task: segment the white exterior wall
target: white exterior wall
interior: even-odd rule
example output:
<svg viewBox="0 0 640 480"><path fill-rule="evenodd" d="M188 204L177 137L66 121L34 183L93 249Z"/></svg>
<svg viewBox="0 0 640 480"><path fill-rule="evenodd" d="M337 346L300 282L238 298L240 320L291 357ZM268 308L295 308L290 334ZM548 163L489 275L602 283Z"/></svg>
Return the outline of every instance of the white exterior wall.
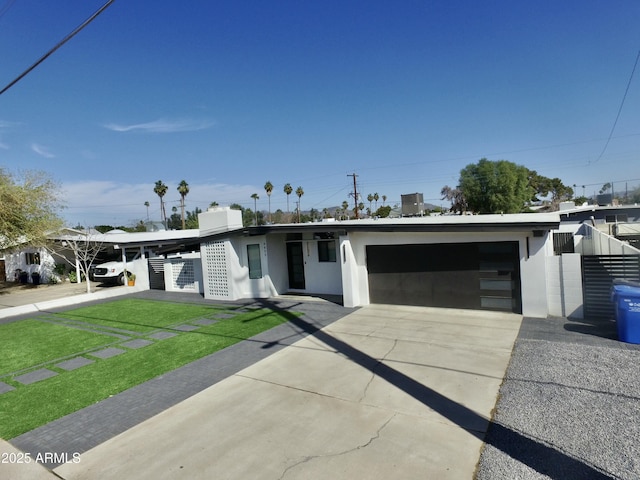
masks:
<svg viewBox="0 0 640 480"><path fill-rule="evenodd" d="M191 253L165 259L164 264L165 291L181 292L204 293L204 289L201 256L199 253Z"/></svg>
<svg viewBox="0 0 640 480"><path fill-rule="evenodd" d="M360 306L369 304L368 273L366 263L366 245L373 245L459 243L518 241L520 249L520 272L523 316L544 317L548 316L546 270L546 257L553 247L551 237L548 233L541 237L533 237L532 232L496 233L486 232L460 233L366 233L352 232L340 239L340 254L346 256L342 259L343 265L342 277L344 288L344 305L348 307ZM527 236L529 240L529 254L527 258Z"/></svg>
<svg viewBox="0 0 640 480"><path fill-rule="evenodd" d="M548 296L549 314L553 316L579 318L583 318L583 300L581 254L563 254L561 255L552 255L547 257L547 288Z"/></svg>
<svg viewBox="0 0 640 480"><path fill-rule="evenodd" d="M228 266L234 291L234 299L243 298L266 298L283 294L290 290L289 285L285 235L269 235L271 236L239 237L233 238L230 242L232 264ZM342 282L339 255L336 250L336 262L319 262L317 240L311 239L301 240L304 260L305 276L305 289L297 291L315 294L342 294ZM260 244L262 274L262 278L256 279L249 278L249 270L247 252L247 246L253 244ZM233 259L237 259L237 263L233 263Z"/></svg>
<svg viewBox="0 0 640 480"><path fill-rule="evenodd" d="M5 261L5 269L6 281L14 281L14 276L17 269L28 272L29 274L29 283L31 283L30 273L37 272L41 275L40 283L48 283L53 274L56 261L46 249L30 248L26 248L14 253L6 253L4 257ZM27 256L26 253L38 253L40 257L40 264L27 264L26 261ZM59 259L59 263L63 263L64 259Z"/></svg>
<svg viewBox="0 0 640 480"><path fill-rule="evenodd" d="M204 297L208 299L221 300L237 300L233 283L234 272L237 268L238 263L237 258L229 240L225 239L207 242L201 244L201 256L203 276L204 292Z"/></svg>
<svg viewBox="0 0 640 480"><path fill-rule="evenodd" d="M358 280L361 273L361 268L359 268L356 255L353 250L350 236L346 235L339 238L339 254L342 272L343 298L343 306L350 308L362 305L368 304L368 289L367 292L367 303L362 303L361 288L361 282Z"/></svg>
<svg viewBox="0 0 640 480"><path fill-rule="evenodd" d="M269 273L269 265L267 247L267 239L263 236L258 236L254 237L236 237L230 242L235 252L235 256L239 261L238 267L233 273L233 283L239 298L267 298L278 294L271 280ZM249 264L248 260L247 245L256 244L260 246L262 277L255 279L249 278Z"/></svg>
<svg viewBox="0 0 640 480"><path fill-rule="evenodd" d="M289 282L288 275L286 245L285 240L287 235L281 234L271 234L266 237L268 257L267 259L268 265L268 273L270 281L276 294L282 294L288 291Z"/></svg>
<svg viewBox="0 0 640 480"><path fill-rule="evenodd" d="M531 234L527 235L521 234L524 238L520 238L520 271L522 302L522 311L523 315L533 317L545 318L549 315L549 311L547 303L547 267L546 258L553 255L553 242L552 237L549 232L545 232L544 236L540 237L535 237ZM528 259L527 256L527 237L528 239Z"/></svg>
<svg viewBox="0 0 640 480"><path fill-rule="evenodd" d="M336 245L336 262L320 262L318 255L318 239L304 239L296 242L302 242L302 247L304 262L305 284L305 290L295 290L315 294L342 295L342 279L340 257L338 250L339 246L339 242L335 239ZM284 266L286 267L286 254Z"/></svg>

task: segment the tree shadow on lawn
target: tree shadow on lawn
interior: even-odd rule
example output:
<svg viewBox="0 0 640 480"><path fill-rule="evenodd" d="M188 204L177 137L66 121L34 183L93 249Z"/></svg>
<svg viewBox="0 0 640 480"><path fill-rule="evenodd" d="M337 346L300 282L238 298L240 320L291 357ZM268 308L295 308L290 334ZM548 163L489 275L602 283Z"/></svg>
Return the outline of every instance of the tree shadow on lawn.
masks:
<svg viewBox="0 0 640 480"><path fill-rule="evenodd" d="M588 478L594 480L613 478L584 462L513 429L505 425L492 421L430 388L331 335L303 319L288 312L294 306L283 308L267 300L259 301L267 308L282 312L290 323L323 342L373 374L385 380L483 441L523 464L542 474L558 480ZM469 424L481 424L489 422L489 427L486 433L467 429Z"/></svg>

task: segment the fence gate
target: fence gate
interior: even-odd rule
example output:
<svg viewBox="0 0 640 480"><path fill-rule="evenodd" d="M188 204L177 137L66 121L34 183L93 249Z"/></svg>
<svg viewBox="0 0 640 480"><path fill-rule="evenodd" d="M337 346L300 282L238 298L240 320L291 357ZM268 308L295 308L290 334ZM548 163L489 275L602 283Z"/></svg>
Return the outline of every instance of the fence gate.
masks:
<svg viewBox="0 0 640 480"><path fill-rule="evenodd" d="M636 281L640 281L640 255L584 255L582 259L582 277L584 297L584 319L591 319L614 318L614 308L610 296L610 290L614 279L624 279Z"/></svg>
<svg viewBox="0 0 640 480"><path fill-rule="evenodd" d="M165 290L164 267L164 259L165 258L161 257L148 258L149 283L150 289Z"/></svg>

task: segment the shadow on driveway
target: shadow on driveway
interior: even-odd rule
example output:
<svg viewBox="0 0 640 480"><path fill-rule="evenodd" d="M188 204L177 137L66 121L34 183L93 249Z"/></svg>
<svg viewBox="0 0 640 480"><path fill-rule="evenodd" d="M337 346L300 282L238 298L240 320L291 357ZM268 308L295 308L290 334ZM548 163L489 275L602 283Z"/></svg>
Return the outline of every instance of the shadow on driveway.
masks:
<svg viewBox="0 0 640 480"><path fill-rule="evenodd" d="M471 421L487 421L472 410L454 401L357 349L310 324L303 319L288 313L272 302L259 300L267 308L282 311L290 323L333 348L373 374L385 380L449 420L463 428ZM574 478L587 478L593 480L613 478L579 460L499 423L491 422L487 434L470 431L473 435L540 473L554 479L560 480L567 478L567 472L571 472Z"/></svg>

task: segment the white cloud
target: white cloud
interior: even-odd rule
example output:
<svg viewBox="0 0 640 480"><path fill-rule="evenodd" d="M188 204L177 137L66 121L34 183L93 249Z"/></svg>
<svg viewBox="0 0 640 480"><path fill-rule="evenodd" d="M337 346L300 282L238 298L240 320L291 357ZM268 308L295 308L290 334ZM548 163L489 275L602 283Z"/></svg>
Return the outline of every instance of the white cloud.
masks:
<svg viewBox="0 0 640 480"><path fill-rule="evenodd" d="M46 158L55 158L55 155L52 153L45 147L41 145L32 142L31 147L32 151L33 151L39 155Z"/></svg>
<svg viewBox="0 0 640 480"><path fill-rule="evenodd" d="M195 131L203 130L214 126L215 122L207 120L174 119L176 120L159 119L147 123L124 125L111 123L103 126L107 129L118 132L123 132L138 131L148 133L169 133Z"/></svg>

